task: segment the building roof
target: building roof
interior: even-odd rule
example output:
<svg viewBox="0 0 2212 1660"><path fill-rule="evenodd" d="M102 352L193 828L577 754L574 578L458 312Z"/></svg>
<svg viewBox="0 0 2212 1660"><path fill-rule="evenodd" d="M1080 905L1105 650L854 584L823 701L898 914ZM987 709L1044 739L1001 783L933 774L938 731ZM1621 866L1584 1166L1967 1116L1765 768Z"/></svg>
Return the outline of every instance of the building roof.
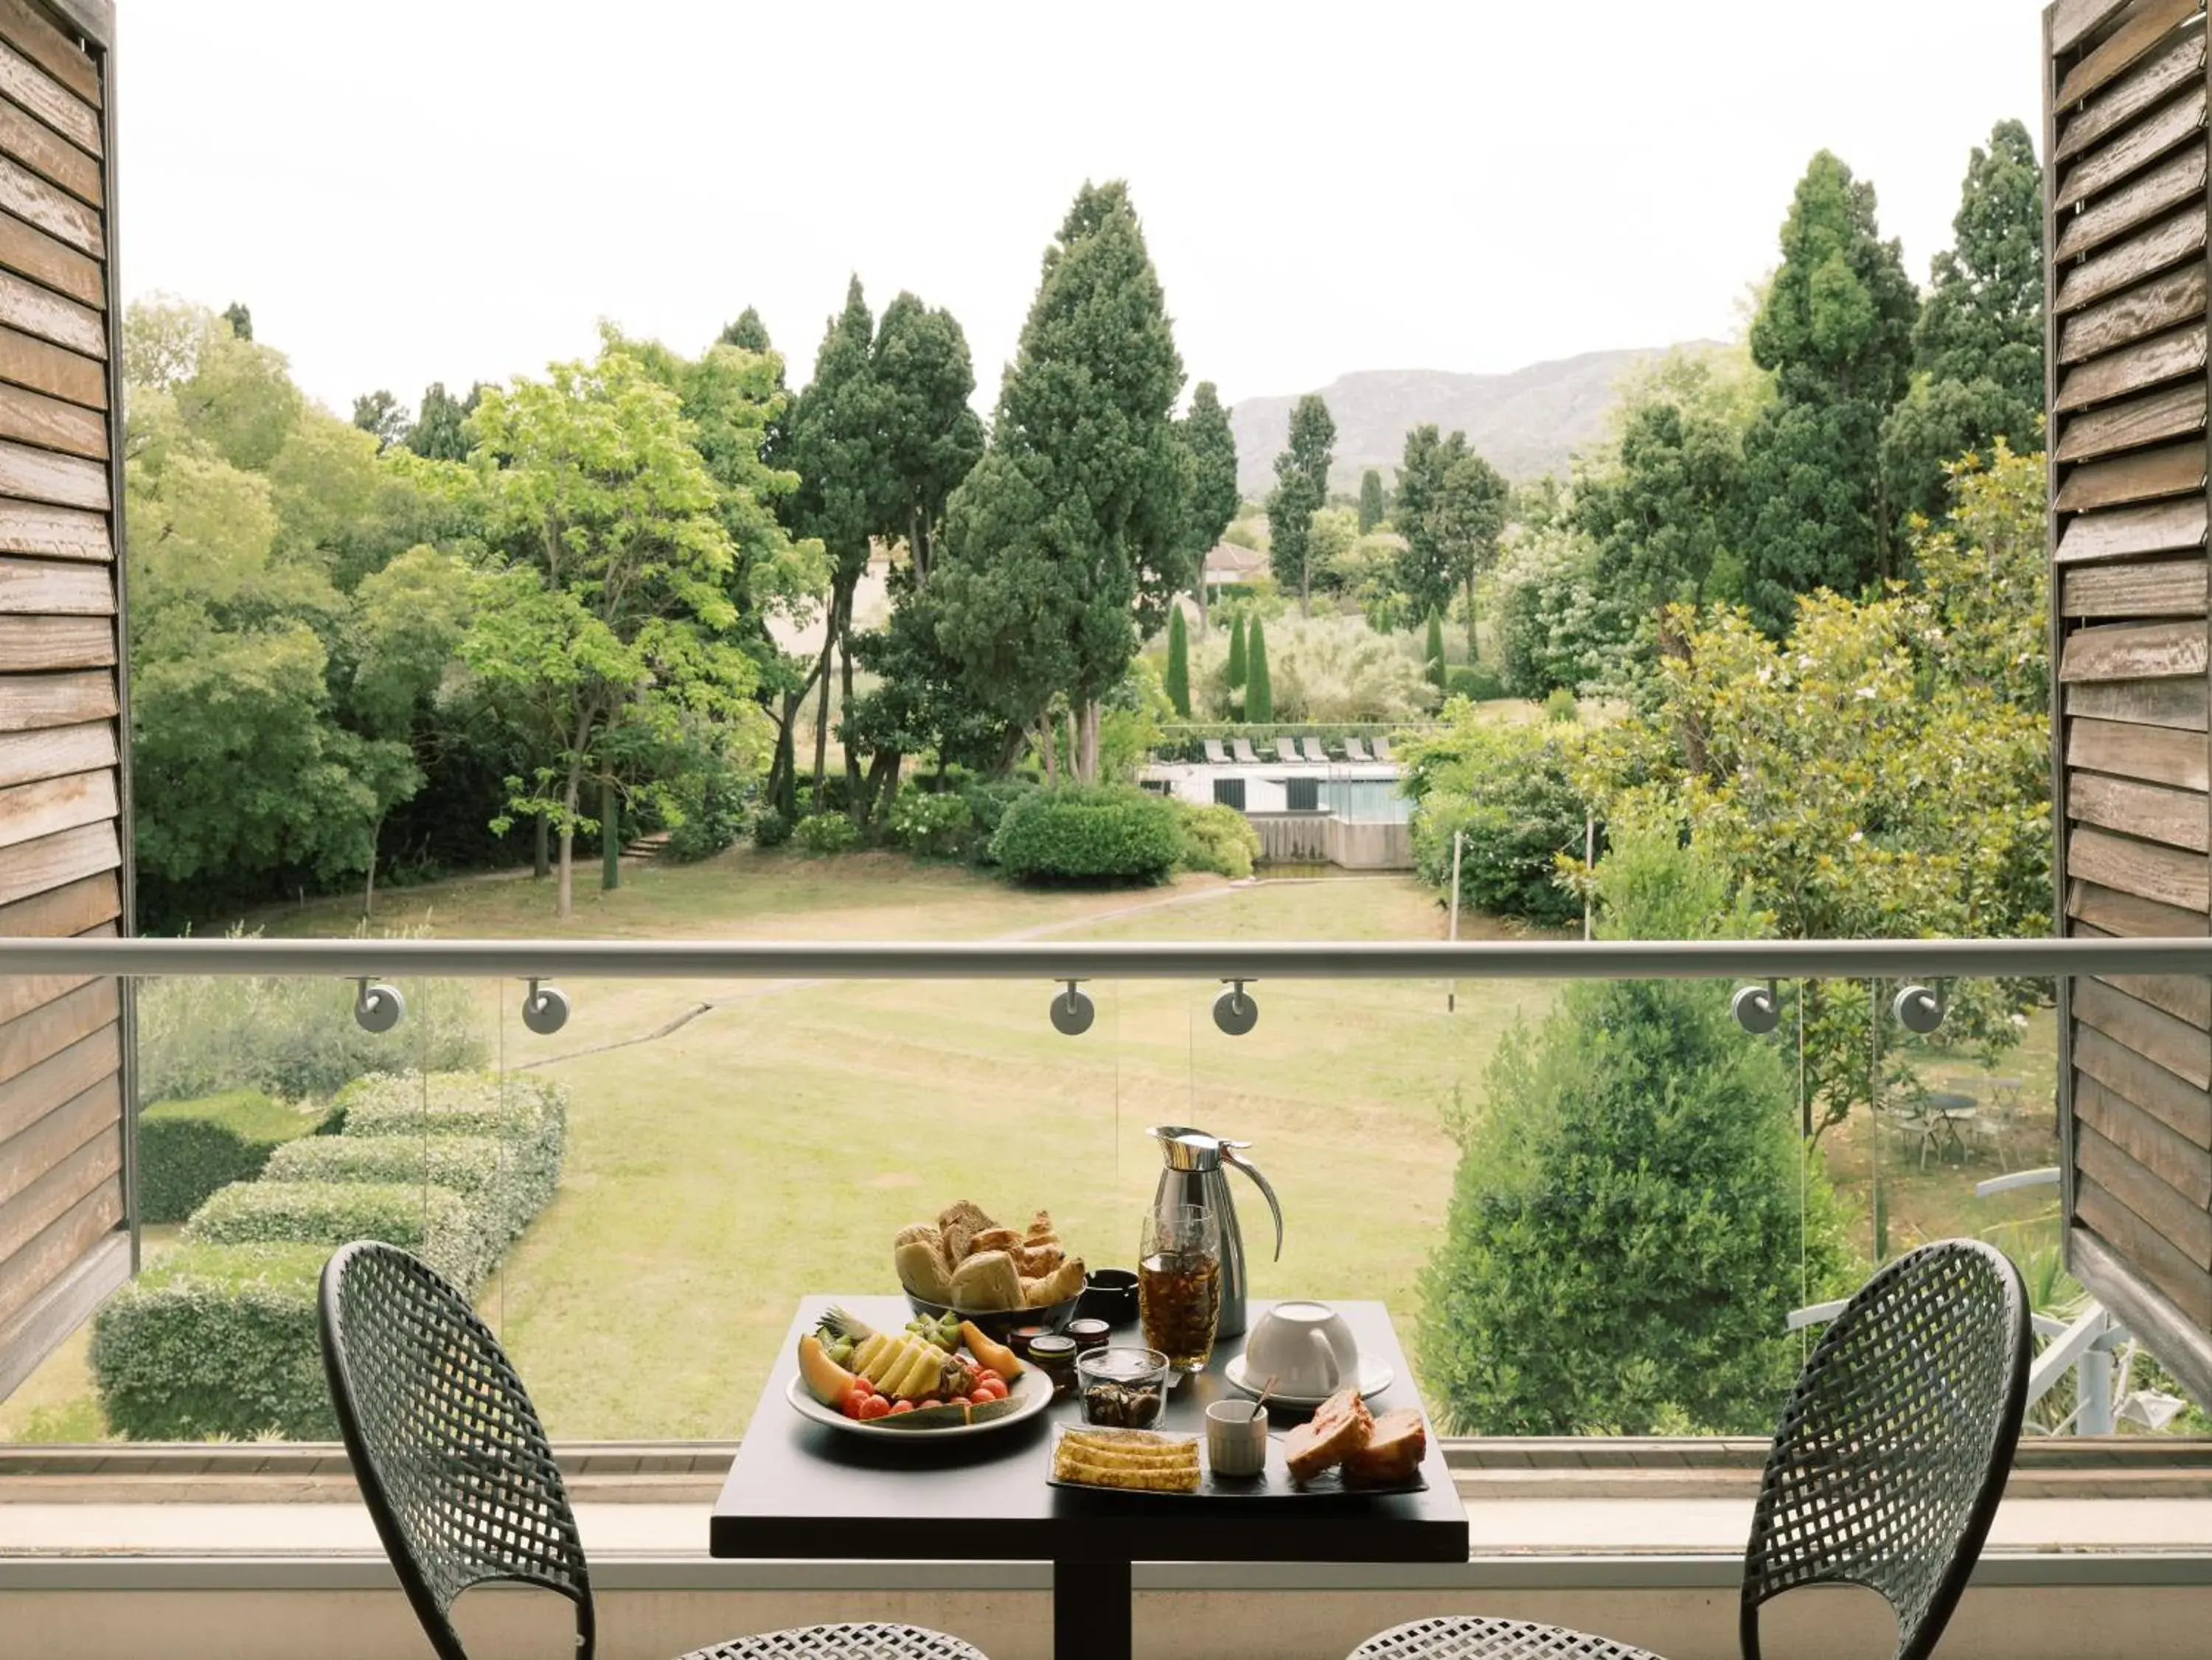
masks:
<svg viewBox="0 0 2212 1660"><path fill-rule="evenodd" d="M1206 556L1203 573L1208 581L1233 582L1243 580L1268 568L1268 558L1264 553L1224 541L1217 544Z"/></svg>

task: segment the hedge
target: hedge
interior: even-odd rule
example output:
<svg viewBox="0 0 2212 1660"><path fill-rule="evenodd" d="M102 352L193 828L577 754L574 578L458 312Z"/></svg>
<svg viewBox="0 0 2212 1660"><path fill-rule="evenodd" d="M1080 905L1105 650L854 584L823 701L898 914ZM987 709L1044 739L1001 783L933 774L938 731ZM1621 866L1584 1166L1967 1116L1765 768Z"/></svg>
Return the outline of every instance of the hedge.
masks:
<svg viewBox="0 0 2212 1660"><path fill-rule="evenodd" d="M505 1141L486 1136L337 1136L296 1142L277 1150L263 1175L268 1183L398 1184L416 1190L428 1184L457 1195L497 1251L503 1251L551 1200L554 1185L540 1167L525 1163Z"/></svg>
<svg viewBox="0 0 2212 1660"><path fill-rule="evenodd" d="M552 1081L523 1075L486 1073L370 1075L347 1086L335 1099L343 1134L350 1137L493 1137L514 1148L525 1179L541 1184L550 1198L563 1156L568 1091Z"/></svg>
<svg viewBox="0 0 2212 1660"><path fill-rule="evenodd" d="M184 1221L213 1193L229 1184L256 1178L276 1150L297 1138L315 1135L329 1124L328 1111L304 1112L256 1091L242 1090L193 1100L160 1101L139 1114L138 1177L143 1221L165 1225Z"/></svg>
<svg viewBox="0 0 2212 1660"><path fill-rule="evenodd" d="M991 841L991 857L1018 879L1034 881L1122 880L1160 881L1173 869L1183 848L1182 827L1173 803L1162 797L1129 786L1068 786L1039 791L1018 798L1007 810Z"/></svg>
<svg viewBox="0 0 2212 1660"><path fill-rule="evenodd" d="M301 1440L333 1440L337 1433L319 1357L316 1293L327 1250L313 1245L187 1245L149 1267L102 1308L94 1322L89 1357L110 1430L137 1439L252 1439L273 1434Z"/></svg>
<svg viewBox="0 0 2212 1660"><path fill-rule="evenodd" d="M466 1293L481 1283L496 1261L497 1249L461 1197L441 1186L343 1182L279 1182L262 1180L234 1184L218 1192L197 1211L186 1226L186 1239L198 1243L231 1245L296 1243L319 1245L327 1251L356 1239L373 1239L410 1251Z"/></svg>

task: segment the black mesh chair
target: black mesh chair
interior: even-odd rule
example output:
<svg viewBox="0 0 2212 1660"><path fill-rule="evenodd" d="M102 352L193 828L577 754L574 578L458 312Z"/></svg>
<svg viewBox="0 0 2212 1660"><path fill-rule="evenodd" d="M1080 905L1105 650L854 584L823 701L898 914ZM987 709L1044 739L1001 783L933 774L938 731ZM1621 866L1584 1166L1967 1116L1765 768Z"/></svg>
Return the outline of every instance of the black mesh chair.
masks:
<svg viewBox="0 0 2212 1660"><path fill-rule="evenodd" d="M414 1256L381 1243L356 1242L336 1251L322 1272L319 1309L322 1356L337 1420L356 1480L385 1548L439 1660L468 1660L449 1614L460 1592L488 1581L531 1584L563 1596L575 1606L577 1660L593 1660L594 1611L586 1566L565 1486L537 1414L496 1340L458 1292ZM684 1660L781 1660L799 1657L844 1660L985 1660L965 1642L908 1626L837 1625L765 1633L696 1651Z"/></svg>
<svg viewBox="0 0 2212 1660"><path fill-rule="evenodd" d="M2030 1348L2028 1302L2017 1270L2002 1253L1977 1240L1934 1243L1899 1258L1872 1276L1821 1336L1788 1400L1765 1468L1745 1560L1739 1640L1746 1660L1760 1660L1759 1609L1781 1592L1814 1584L1853 1584L1881 1593L1897 1616L1897 1660L1927 1660L1956 1606L1989 1532L2016 1446L2024 1409ZM1559 1628L1502 1620L1444 1617L1394 1627L1358 1647L1352 1660L1651 1660L1647 1651Z"/></svg>

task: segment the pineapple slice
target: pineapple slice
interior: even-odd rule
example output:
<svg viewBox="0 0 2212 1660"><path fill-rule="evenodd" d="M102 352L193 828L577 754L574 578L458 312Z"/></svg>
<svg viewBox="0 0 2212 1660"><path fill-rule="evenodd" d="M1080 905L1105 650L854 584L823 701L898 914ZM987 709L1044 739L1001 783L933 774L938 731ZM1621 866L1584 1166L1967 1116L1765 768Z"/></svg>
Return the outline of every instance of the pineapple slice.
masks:
<svg viewBox="0 0 2212 1660"><path fill-rule="evenodd" d="M928 1398L942 1379L942 1354L933 1346L918 1339L909 1339L905 1346L902 1360L894 1374L893 1395L915 1399Z"/></svg>
<svg viewBox="0 0 2212 1660"><path fill-rule="evenodd" d="M881 1333L872 1333L860 1343L853 1358L853 1369L872 1382L881 1381L878 1366L891 1345L891 1340Z"/></svg>

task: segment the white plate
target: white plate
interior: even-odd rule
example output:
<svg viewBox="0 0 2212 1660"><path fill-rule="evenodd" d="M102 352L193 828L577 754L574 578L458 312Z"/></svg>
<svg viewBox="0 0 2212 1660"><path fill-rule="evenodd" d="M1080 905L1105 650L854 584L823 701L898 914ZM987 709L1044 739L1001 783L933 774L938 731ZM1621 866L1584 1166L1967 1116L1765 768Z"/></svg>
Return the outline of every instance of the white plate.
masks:
<svg viewBox="0 0 2212 1660"><path fill-rule="evenodd" d="M1389 1365L1369 1356L1361 1360L1358 1387L1364 1398L1380 1395L1395 1382L1395 1370ZM1254 1397L1259 1396L1267 1380L1249 1378L1244 1356L1240 1354L1227 1362L1223 1372L1227 1381L1236 1389ZM1319 1407L1329 1396L1312 1396L1291 1393L1278 1389L1267 1397L1271 1405L1279 1403L1287 1406Z"/></svg>
<svg viewBox="0 0 2212 1660"><path fill-rule="evenodd" d="M1016 1409L980 1423L947 1425L932 1429L884 1429L879 1421L863 1421L846 1417L841 1411L822 1405L805 1387L802 1378L795 1373L787 1386L787 1399L801 1415L842 1432L890 1441L923 1441L988 1434L1027 1421L1049 1406L1053 1396L1049 1380L1028 1369L1010 1385L1009 1397Z"/></svg>

